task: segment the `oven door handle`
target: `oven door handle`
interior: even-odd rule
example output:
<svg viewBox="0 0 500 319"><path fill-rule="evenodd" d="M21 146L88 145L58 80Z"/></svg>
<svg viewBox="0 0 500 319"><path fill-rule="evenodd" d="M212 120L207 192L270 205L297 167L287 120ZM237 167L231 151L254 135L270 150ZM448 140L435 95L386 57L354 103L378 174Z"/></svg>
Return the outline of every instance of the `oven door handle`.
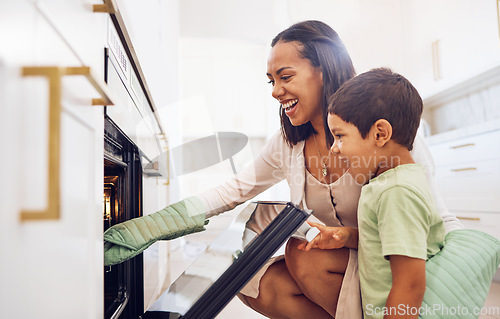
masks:
<svg viewBox="0 0 500 319"><path fill-rule="evenodd" d="M128 303L129 299L129 295L126 290L125 288L123 292L123 296L120 301L118 296L113 302L113 306L111 306L108 310L105 315L105 318L113 319L117 319L122 313L125 309L125 308ZM116 307L116 309L112 314L112 315L108 317L108 313L109 309L115 308ZM115 304L119 305L115 306Z"/></svg>

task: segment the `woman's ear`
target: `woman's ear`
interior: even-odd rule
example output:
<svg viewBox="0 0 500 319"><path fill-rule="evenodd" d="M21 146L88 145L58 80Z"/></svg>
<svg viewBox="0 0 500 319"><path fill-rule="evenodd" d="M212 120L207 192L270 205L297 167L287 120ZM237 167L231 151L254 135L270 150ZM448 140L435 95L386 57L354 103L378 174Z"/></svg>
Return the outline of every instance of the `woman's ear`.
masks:
<svg viewBox="0 0 500 319"><path fill-rule="evenodd" d="M392 126L387 120L383 119L380 119L376 121L372 127L372 131L371 133L373 137L374 135L376 145L379 147L382 147L391 140L392 136Z"/></svg>
<svg viewBox="0 0 500 319"><path fill-rule="evenodd" d="M316 70L316 72L319 72L320 82L321 80L321 86L325 85L324 84L323 77L323 73L320 67L317 67Z"/></svg>

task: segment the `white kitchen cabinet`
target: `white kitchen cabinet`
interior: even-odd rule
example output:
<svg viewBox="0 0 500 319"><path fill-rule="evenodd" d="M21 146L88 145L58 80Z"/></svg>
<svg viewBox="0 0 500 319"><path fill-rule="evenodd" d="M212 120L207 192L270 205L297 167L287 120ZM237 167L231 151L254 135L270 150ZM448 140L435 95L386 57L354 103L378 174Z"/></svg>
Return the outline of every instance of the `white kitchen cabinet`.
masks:
<svg viewBox="0 0 500 319"><path fill-rule="evenodd" d="M476 133L468 134L440 142L432 142L431 148L435 157L436 164L439 166L448 166L452 165L456 168L465 167L474 162L481 162L487 160L496 160L500 159L500 130L492 130L484 133ZM432 138L436 140L437 135Z"/></svg>
<svg viewBox="0 0 500 319"><path fill-rule="evenodd" d="M500 189L496 185L498 180L500 180L500 158L484 161L478 160L467 161L461 164L438 166L436 175L441 188L442 195L450 210L461 211L496 212L500 212L500 197L498 196Z"/></svg>
<svg viewBox="0 0 500 319"><path fill-rule="evenodd" d="M405 68L405 74L416 87L424 99L500 65L500 42L499 25L496 1L486 0L412 0L403 2L403 14L407 17L405 27L407 36L404 42Z"/></svg>
<svg viewBox="0 0 500 319"><path fill-rule="evenodd" d="M474 127L470 127L433 136L428 139L429 147L436 165L436 180L442 196L448 208L452 212L461 220L465 227L480 230L495 236L500 239L500 230L498 226L500 221L500 187L498 182L500 178L500 131L497 126L483 124Z"/></svg>
<svg viewBox="0 0 500 319"><path fill-rule="evenodd" d="M456 211L455 213L457 218L461 221L462 225L466 228L471 229L482 231L490 235L495 237L500 240L500 232L498 228L500 224L500 213L477 212L461 211Z"/></svg>
<svg viewBox="0 0 500 319"><path fill-rule="evenodd" d="M0 3L0 106L0 137L4 150L1 157L0 180L2 215L0 226L0 283L0 318L103 318L102 275L103 253L102 249L103 151L103 106L92 106L92 98L100 98L99 94L83 75L61 76L61 110L57 112L53 110L54 101L49 102L49 83L56 83L44 76L22 76L23 67L83 67L83 62L98 74L102 68L97 59L91 58L80 48L69 45L62 35L73 20L90 30L99 24L104 25L104 16L96 18L88 2L68 1L64 6L78 12L78 19L72 19L72 12L66 12L65 21L54 24L38 5L42 3L23 0ZM59 207L59 217L39 220L50 202ZM60 125L49 125L49 114L60 114ZM48 147L50 138L60 142L60 154ZM48 180L59 182L59 190L49 191ZM34 219L20 220L26 210L33 211ZM89 42L93 36L91 32L79 38ZM47 169L48 163L58 163L52 171ZM59 199L54 201L47 199L54 194L59 194ZM53 11L51 16L58 17L58 11ZM103 49L104 43L94 39Z"/></svg>
<svg viewBox="0 0 500 319"><path fill-rule="evenodd" d="M96 76L102 79L104 70L104 51L103 46L106 36L105 30L106 26L105 13L93 13L93 4L100 3L94 0L38 0L34 4L42 14L46 16L59 35L72 49L73 55L78 58L81 64L93 66Z"/></svg>

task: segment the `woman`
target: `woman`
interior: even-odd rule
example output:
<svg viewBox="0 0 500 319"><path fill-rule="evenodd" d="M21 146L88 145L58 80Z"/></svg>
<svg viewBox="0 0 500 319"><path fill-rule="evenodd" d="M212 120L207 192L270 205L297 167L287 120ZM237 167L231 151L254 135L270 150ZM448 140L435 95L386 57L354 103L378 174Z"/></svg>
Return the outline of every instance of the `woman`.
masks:
<svg viewBox="0 0 500 319"><path fill-rule="evenodd" d="M324 23L317 21L305 21L294 25L277 35L272 42L272 50L269 57L267 75L273 88L272 96L280 102L281 132L272 138L252 165L225 184L198 195L209 209L209 217L233 208L260 193L283 179L287 179L291 192L291 201L314 211L314 216L327 225L347 227L355 235L357 224L356 210L361 188L346 171L347 166L329 151L333 140L326 123L328 99L343 83L355 75L353 64L345 47L336 32ZM270 261L241 292L240 299L257 311L269 317L284 318L362 318L357 270L357 251L348 247L332 250L313 249L307 253L298 249L299 240L291 239L288 243L284 259ZM430 155L420 137L415 142L413 158L428 168L430 181L433 171ZM457 219L448 212L437 195L438 206L449 230L461 227Z"/></svg>

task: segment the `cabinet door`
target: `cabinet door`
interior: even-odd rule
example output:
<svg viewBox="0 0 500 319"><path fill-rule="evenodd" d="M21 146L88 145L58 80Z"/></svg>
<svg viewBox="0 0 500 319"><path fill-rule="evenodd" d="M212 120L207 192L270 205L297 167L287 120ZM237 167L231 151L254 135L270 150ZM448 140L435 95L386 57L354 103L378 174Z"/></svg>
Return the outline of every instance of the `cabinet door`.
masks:
<svg viewBox="0 0 500 319"><path fill-rule="evenodd" d="M484 0L412 0L405 3L408 35L406 39L406 64L407 76L417 88L424 99L500 65L500 57L499 24L496 5L496 1Z"/></svg>
<svg viewBox="0 0 500 319"><path fill-rule="evenodd" d="M500 230L498 226L500 223L500 213L481 213L473 212L475 213L460 211L456 211L455 213L457 217L462 223L465 228L473 229L485 232L495 237L500 241Z"/></svg>
<svg viewBox="0 0 500 319"><path fill-rule="evenodd" d="M93 12L93 4L99 3L99 1L93 0L39 0L35 5L40 14L54 27L61 38L72 48L74 56L84 65L92 65L96 74L99 78L103 78L104 66L104 50L103 45L106 39L106 18L110 16L105 13L97 13Z"/></svg>
<svg viewBox="0 0 500 319"><path fill-rule="evenodd" d="M500 206L500 198L498 195L498 181L500 177L500 170L499 159L491 160L481 161L438 167L436 171L436 177L442 192L443 197L449 209L453 211L486 212L499 212Z"/></svg>
<svg viewBox="0 0 500 319"><path fill-rule="evenodd" d="M500 49L498 17L496 5L496 1L482 0L463 0L459 1L444 1L445 6L443 12L447 12L442 17L439 27L443 32L439 50L440 56L441 79L443 88L452 86L471 78L500 64Z"/></svg>
<svg viewBox="0 0 500 319"><path fill-rule="evenodd" d="M437 167L453 165L464 163L468 165L473 162L479 161L496 159L500 161L500 145L498 142L500 139L500 130L497 130L489 132L464 137L445 142L430 145L429 148L432 153L435 163Z"/></svg>
<svg viewBox="0 0 500 319"><path fill-rule="evenodd" d="M21 75L23 66L80 66L80 60L30 1L14 1L0 4L0 30L17 30L0 34L0 42L10 44L0 46L0 140L3 147L0 169L0 200L2 207L0 226L0 283L0 318L103 318L102 232L103 126L102 107L91 106L91 99L98 96L84 77L63 78L61 88L60 135L57 139L60 143L60 155L48 151L48 141L54 134L55 127L48 124L50 110L48 81L45 77L33 76L25 77ZM57 202L60 208L60 217L56 219L20 221L21 211L42 210L47 207L50 192L47 185L49 178L60 182L60 198ZM61 162L58 166L59 178L47 170L51 154Z"/></svg>

